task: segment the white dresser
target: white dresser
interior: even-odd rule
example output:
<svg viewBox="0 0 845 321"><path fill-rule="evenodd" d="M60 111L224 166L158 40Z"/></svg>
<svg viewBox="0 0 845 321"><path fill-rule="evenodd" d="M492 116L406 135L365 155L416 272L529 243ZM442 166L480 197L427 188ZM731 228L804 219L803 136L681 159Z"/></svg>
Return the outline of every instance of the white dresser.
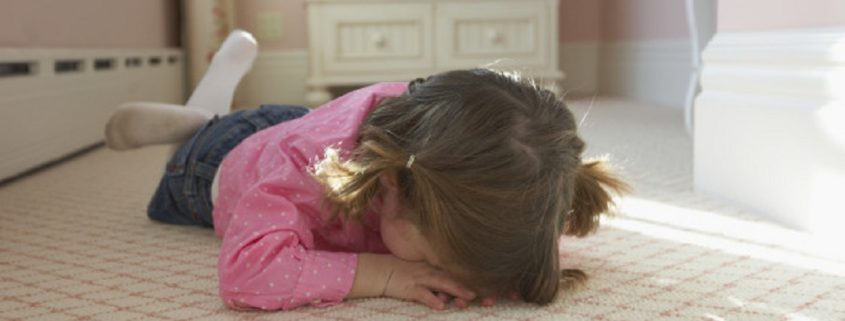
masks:
<svg viewBox="0 0 845 321"><path fill-rule="evenodd" d="M500 69L519 71L525 75L550 82L562 79L564 74L558 69L558 0L307 0L309 35L310 75L307 84L306 102L315 106L332 99L327 87L342 85L360 85L383 81L407 81L442 71L490 65Z"/></svg>

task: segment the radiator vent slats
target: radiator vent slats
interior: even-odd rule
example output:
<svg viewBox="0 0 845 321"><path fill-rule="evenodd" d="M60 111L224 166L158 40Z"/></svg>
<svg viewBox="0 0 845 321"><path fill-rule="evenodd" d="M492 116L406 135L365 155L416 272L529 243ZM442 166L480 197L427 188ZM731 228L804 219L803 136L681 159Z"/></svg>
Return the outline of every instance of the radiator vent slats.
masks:
<svg viewBox="0 0 845 321"><path fill-rule="evenodd" d="M55 61L54 66L54 72L57 74L74 73L83 71L83 60L75 59L68 59L64 60L59 60Z"/></svg>
<svg viewBox="0 0 845 321"><path fill-rule="evenodd" d="M32 62L0 62L0 77L6 77L25 76L32 75L35 71L35 67L36 63Z"/></svg>
<svg viewBox="0 0 845 321"><path fill-rule="evenodd" d="M10 79L24 77L62 75L87 74L92 72L101 73L108 73L126 69L135 70L141 70L145 67L156 67L173 66L179 64L183 58L178 55L168 54L145 56L137 54L102 54L93 53L86 59L74 53L68 56L58 55L51 57L37 57L39 56L17 58L11 57L0 58L0 79Z"/></svg>
<svg viewBox="0 0 845 321"><path fill-rule="evenodd" d="M99 59L95 59L94 65L94 69L98 71L102 71L109 70L113 69L115 66L114 62L116 61L112 58L97 58Z"/></svg>

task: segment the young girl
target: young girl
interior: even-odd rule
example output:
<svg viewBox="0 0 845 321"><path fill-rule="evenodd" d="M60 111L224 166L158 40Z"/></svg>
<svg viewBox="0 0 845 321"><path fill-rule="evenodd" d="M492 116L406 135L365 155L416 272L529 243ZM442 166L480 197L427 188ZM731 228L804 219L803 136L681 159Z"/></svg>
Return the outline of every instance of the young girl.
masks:
<svg viewBox="0 0 845 321"><path fill-rule="evenodd" d="M583 271L560 268L558 245L561 234L583 236L597 229L599 216L612 202L608 190L624 191L625 185L608 173L601 162L581 162L584 143L578 136L573 115L554 94L518 77L483 69L452 71L405 83L380 83L352 92L313 110L292 106L269 106L225 115L235 87L255 57L255 41L245 32L234 32L224 43L186 107L138 103L124 105L115 112L106 127L106 144L113 149L128 149L153 144L182 143L169 162L149 206L148 217L162 222L213 227L223 242L219 257L219 293L226 304L232 308L289 309L304 305L327 306L352 298L385 296L419 302L439 310L451 301L460 308L475 300L492 306L494 297L505 295L540 304L552 302L559 290L573 287L586 279Z"/></svg>

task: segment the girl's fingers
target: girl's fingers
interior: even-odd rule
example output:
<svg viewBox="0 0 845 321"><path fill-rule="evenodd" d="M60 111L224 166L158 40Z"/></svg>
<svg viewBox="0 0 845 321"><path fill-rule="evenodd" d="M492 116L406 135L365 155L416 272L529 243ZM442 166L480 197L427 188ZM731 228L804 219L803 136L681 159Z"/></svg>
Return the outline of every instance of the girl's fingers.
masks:
<svg viewBox="0 0 845 321"><path fill-rule="evenodd" d="M440 310L445 309L445 303L440 300L437 296L433 294L430 290L423 287L418 286L413 289L412 299L426 305L433 309Z"/></svg>
<svg viewBox="0 0 845 321"><path fill-rule="evenodd" d="M467 308L469 305L468 301L465 300L460 298L456 298L454 301L455 306L461 309Z"/></svg>
<svg viewBox="0 0 845 321"><path fill-rule="evenodd" d="M420 282L421 283L437 291L446 293L455 297L464 299L471 302L475 297L475 293L462 285L443 274L434 274L429 278Z"/></svg>
<svg viewBox="0 0 845 321"><path fill-rule="evenodd" d="M440 292L437 293L437 297L441 302L446 303L448 303L449 299L450 299L448 295L444 293Z"/></svg>
<svg viewBox="0 0 845 321"><path fill-rule="evenodd" d="M487 307L493 306L495 303L495 299L492 297L486 297L481 301L481 305Z"/></svg>

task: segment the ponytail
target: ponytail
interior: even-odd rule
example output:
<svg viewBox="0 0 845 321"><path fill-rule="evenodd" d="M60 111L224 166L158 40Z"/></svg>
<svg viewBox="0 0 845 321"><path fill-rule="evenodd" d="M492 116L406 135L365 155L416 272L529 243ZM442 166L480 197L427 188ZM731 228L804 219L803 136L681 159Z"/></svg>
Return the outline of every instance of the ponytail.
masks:
<svg viewBox="0 0 845 321"><path fill-rule="evenodd" d="M610 191L620 194L630 190L629 186L617 178L603 161L597 160L587 162L580 165L577 171L574 187L574 192L571 205L571 212L566 216L563 228L563 234L572 236L583 237L593 232L599 227L600 214L606 213L613 203Z"/></svg>
<svg viewBox="0 0 845 321"><path fill-rule="evenodd" d="M370 201L379 193L381 186L379 179L381 175L388 171L401 169L406 163L403 158L405 154L384 132L370 128L364 130L364 135L371 139L362 142L352 160L346 161L341 160L337 149L331 148L326 149L324 159L315 165L312 174L319 181L325 186L325 199L330 202L332 212L331 219L336 218L340 213L347 218L359 219L370 206Z"/></svg>
<svg viewBox="0 0 845 321"><path fill-rule="evenodd" d="M586 285L587 279L587 274L583 271L579 269L564 269L560 271L559 289L563 291L571 291L576 290L582 288Z"/></svg>

